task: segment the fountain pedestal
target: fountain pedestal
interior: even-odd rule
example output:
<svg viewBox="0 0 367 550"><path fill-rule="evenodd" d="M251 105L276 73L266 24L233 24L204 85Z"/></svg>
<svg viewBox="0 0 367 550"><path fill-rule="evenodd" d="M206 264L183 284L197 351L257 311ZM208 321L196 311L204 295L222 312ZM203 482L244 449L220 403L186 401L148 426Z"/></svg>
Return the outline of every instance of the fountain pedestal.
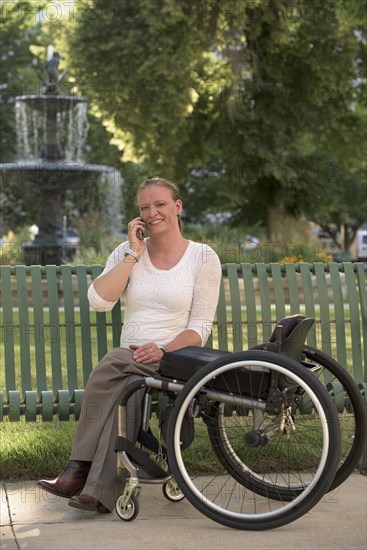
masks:
<svg viewBox="0 0 367 550"><path fill-rule="evenodd" d="M46 265L48 264L61 265L65 256L62 227L61 204L61 196L48 190L41 189L40 207L38 221L39 230L33 242L23 245L24 259L25 265Z"/></svg>
<svg viewBox="0 0 367 550"><path fill-rule="evenodd" d="M25 265L39 264L43 265L52 264L61 265L65 260L61 208L61 199L66 189L71 187L67 183L68 177L64 177L69 170L68 163L64 162L65 156L61 145L60 132L62 126L61 118L65 112L72 116L73 108L85 102L84 98L73 96L64 96L59 93L58 87L52 84L46 87L46 93L39 96L25 96L17 97L16 101L21 102L33 112L42 117L43 137L43 142L40 149L40 160L36 169L33 173L25 166L25 177L31 178L32 183L39 186L40 193L37 224L40 230L33 241L23 246ZM33 177L36 173L38 182Z"/></svg>

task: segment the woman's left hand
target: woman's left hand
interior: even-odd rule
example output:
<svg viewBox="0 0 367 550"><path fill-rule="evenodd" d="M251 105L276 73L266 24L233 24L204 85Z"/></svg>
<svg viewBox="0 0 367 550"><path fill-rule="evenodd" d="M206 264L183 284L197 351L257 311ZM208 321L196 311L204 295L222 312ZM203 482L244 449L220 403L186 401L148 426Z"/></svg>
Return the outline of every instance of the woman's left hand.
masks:
<svg viewBox="0 0 367 550"><path fill-rule="evenodd" d="M133 352L132 356L135 361L143 364L147 364L156 362L160 361L163 355L163 352L161 348L159 348L157 344L153 342L149 342L151 343L144 344L140 346L134 345L130 345L129 347Z"/></svg>

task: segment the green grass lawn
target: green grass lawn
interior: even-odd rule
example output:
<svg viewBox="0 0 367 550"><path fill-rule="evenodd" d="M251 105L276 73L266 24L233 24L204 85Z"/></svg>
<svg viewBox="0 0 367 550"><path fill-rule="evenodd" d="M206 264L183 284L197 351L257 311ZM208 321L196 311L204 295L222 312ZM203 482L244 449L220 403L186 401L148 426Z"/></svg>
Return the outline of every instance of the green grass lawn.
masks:
<svg viewBox="0 0 367 550"><path fill-rule="evenodd" d="M71 446L76 427L76 421L62 422L56 420L52 422L38 422L27 423L23 420L15 423L5 421L0 424L0 441L1 445L0 458L1 480L15 481L21 479L36 479L44 477L55 477L68 461L70 454Z"/></svg>

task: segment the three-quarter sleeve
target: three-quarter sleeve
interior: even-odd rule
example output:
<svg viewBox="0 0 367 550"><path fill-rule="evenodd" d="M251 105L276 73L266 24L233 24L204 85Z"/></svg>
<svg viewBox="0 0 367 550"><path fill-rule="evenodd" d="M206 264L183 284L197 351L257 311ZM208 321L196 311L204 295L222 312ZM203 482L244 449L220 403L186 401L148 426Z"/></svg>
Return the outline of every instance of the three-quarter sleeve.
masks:
<svg viewBox="0 0 367 550"><path fill-rule="evenodd" d="M197 260L197 272L194 289L192 306L187 328L196 331L199 335L204 346L211 332L214 318L218 302L221 277L222 273L220 261L216 253L207 245L202 245L202 251Z"/></svg>
<svg viewBox="0 0 367 550"><path fill-rule="evenodd" d="M99 296L99 295L95 289L93 284L91 284L88 290L88 298L90 306L95 310L99 312L104 312L109 311L112 309L116 302L111 302L106 300Z"/></svg>
<svg viewBox="0 0 367 550"><path fill-rule="evenodd" d="M99 312L104 312L112 310L117 301L118 300L111 302L104 299L99 295L95 289L93 282L88 289L88 299L91 307L95 310ZM124 242L117 247L110 255L107 261L104 269L102 273L103 274L111 270L124 256L125 250L129 243L128 242Z"/></svg>

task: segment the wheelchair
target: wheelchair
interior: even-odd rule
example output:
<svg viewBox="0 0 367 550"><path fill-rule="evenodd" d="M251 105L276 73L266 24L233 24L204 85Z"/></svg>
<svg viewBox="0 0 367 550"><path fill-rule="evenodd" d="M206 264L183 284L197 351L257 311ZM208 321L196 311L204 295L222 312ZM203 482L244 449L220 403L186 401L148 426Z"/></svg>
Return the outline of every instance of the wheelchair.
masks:
<svg viewBox="0 0 367 550"><path fill-rule="evenodd" d="M132 521L139 514L139 495L143 483L162 484L163 494L170 501L179 501L186 497L196 509L212 520L227 527L245 530L264 530L283 526L299 518L316 505L325 494L345 481L357 464L362 454L367 434L367 415L365 405L358 387L342 366L322 352L305 345L306 336L314 321L299 314L279 321L268 343L246 351L233 353L205 348L188 347L164 354L156 376L136 379L126 386L120 398L118 417L118 436L116 442L117 470L120 479L125 482L124 493L117 498L115 509L121 520ZM126 408L129 397L141 388L145 389L142 424L138 440L140 445L134 445L126 439ZM157 412L160 422L154 422L153 411Z"/></svg>

